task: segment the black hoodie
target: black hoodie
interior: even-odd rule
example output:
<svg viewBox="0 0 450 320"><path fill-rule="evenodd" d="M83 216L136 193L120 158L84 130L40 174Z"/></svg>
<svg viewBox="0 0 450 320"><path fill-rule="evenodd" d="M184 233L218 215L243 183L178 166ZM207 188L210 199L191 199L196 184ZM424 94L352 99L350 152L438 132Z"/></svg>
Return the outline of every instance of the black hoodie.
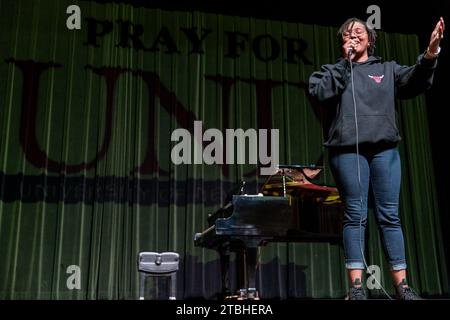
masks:
<svg viewBox="0 0 450 320"><path fill-rule="evenodd" d="M437 64L437 59L429 60L420 55L415 66L401 66L394 61L382 62L381 58L370 56L367 61L360 63L352 62L354 77L354 85L359 137L359 144L384 143L396 143L401 140L396 123L395 98L411 98L423 92L431 86L434 72ZM328 147L353 146L356 144L355 115L350 72L350 64L348 60L341 58L334 64L323 65L320 72L314 72L309 78L309 92L320 103L328 108L336 108L334 118L327 129L328 137L324 145Z"/></svg>

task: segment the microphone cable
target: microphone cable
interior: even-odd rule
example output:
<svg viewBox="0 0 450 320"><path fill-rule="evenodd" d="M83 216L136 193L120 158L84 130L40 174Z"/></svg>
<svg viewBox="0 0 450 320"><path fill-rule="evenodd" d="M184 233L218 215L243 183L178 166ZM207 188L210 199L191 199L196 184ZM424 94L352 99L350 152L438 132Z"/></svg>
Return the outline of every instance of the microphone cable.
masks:
<svg viewBox="0 0 450 320"><path fill-rule="evenodd" d="M354 84L354 76L351 55L354 48L349 48L348 55L348 60L350 65L351 83L352 96L353 100L354 110L355 130L356 146L357 168L358 184L360 200L360 209L361 207L359 226L359 244L360 250L363 260L364 265L366 269L366 275L368 272L368 266L365 257L362 245L362 221L363 213L362 211L363 205L361 179L361 172L359 154L360 156L359 149L359 130L357 116L357 107L355 95ZM384 287L381 284L376 277L374 277L375 281L380 287L389 300L394 300L386 291ZM368 215L365 219L368 220Z"/></svg>

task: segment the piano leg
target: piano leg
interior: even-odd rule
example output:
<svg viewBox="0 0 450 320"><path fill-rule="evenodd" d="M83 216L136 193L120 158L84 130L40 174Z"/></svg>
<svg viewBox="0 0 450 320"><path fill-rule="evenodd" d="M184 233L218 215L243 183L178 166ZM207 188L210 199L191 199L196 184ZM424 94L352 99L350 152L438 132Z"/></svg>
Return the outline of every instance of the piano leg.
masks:
<svg viewBox="0 0 450 320"><path fill-rule="evenodd" d="M239 297L238 300L259 300L259 295L256 289L256 273L258 246L251 246L244 248L240 248L240 250L236 250L236 262L238 274Z"/></svg>
<svg viewBox="0 0 450 320"><path fill-rule="evenodd" d="M248 279L247 288L256 288L256 279L255 277L256 273L257 253L258 248L247 248L246 256L247 270Z"/></svg>
<svg viewBox="0 0 450 320"><path fill-rule="evenodd" d="M222 295L222 299L223 299L228 296L231 295L230 284L229 272L230 262L230 247L228 244L224 244L218 249L220 257L221 269L221 273Z"/></svg>
<svg viewBox="0 0 450 320"><path fill-rule="evenodd" d="M241 247L235 250L236 256L236 267L237 285L240 289L238 294L241 300L252 299L259 299L258 292L256 289L256 271L258 247ZM222 298L226 298L231 296L229 272L230 262L230 246L225 244L218 248L220 257L221 267L222 294Z"/></svg>
<svg viewBox="0 0 450 320"><path fill-rule="evenodd" d="M249 247L246 251L246 259L248 280L247 285L247 299L254 300L256 299L259 300L259 295L257 290L256 289L256 273L257 261L258 247Z"/></svg>
<svg viewBox="0 0 450 320"><path fill-rule="evenodd" d="M236 270L237 284L237 288L239 288L240 293L238 294L242 296L242 290L247 287L247 271L246 256L246 252L245 248L242 247L235 250L236 258Z"/></svg>

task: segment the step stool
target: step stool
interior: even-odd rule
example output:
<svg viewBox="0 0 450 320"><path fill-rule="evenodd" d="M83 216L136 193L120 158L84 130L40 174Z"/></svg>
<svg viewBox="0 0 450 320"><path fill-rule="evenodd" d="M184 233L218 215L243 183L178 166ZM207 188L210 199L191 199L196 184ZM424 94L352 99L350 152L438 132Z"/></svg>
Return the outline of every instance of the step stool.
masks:
<svg viewBox="0 0 450 320"><path fill-rule="evenodd" d="M160 253L154 252L140 252L138 256L138 270L140 274L139 300L144 300L145 284L146 277L150 276L157 277L170 277L170 289L169 300L176 300L176 273L179 268L179 254L175 252L164 252Z"/></svg>

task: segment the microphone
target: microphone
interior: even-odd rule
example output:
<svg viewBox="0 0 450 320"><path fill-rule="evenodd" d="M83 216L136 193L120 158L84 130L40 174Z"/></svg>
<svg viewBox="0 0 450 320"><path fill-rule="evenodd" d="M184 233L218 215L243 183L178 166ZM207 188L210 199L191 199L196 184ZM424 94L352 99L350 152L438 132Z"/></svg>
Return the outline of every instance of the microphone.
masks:
<svg viewBox="0 0 450 320"><path fill-rule="evenodd" d="M353 47L349 47L348 50L348 57L350 58L353 53L353 49L354 51Z"/></svg>

